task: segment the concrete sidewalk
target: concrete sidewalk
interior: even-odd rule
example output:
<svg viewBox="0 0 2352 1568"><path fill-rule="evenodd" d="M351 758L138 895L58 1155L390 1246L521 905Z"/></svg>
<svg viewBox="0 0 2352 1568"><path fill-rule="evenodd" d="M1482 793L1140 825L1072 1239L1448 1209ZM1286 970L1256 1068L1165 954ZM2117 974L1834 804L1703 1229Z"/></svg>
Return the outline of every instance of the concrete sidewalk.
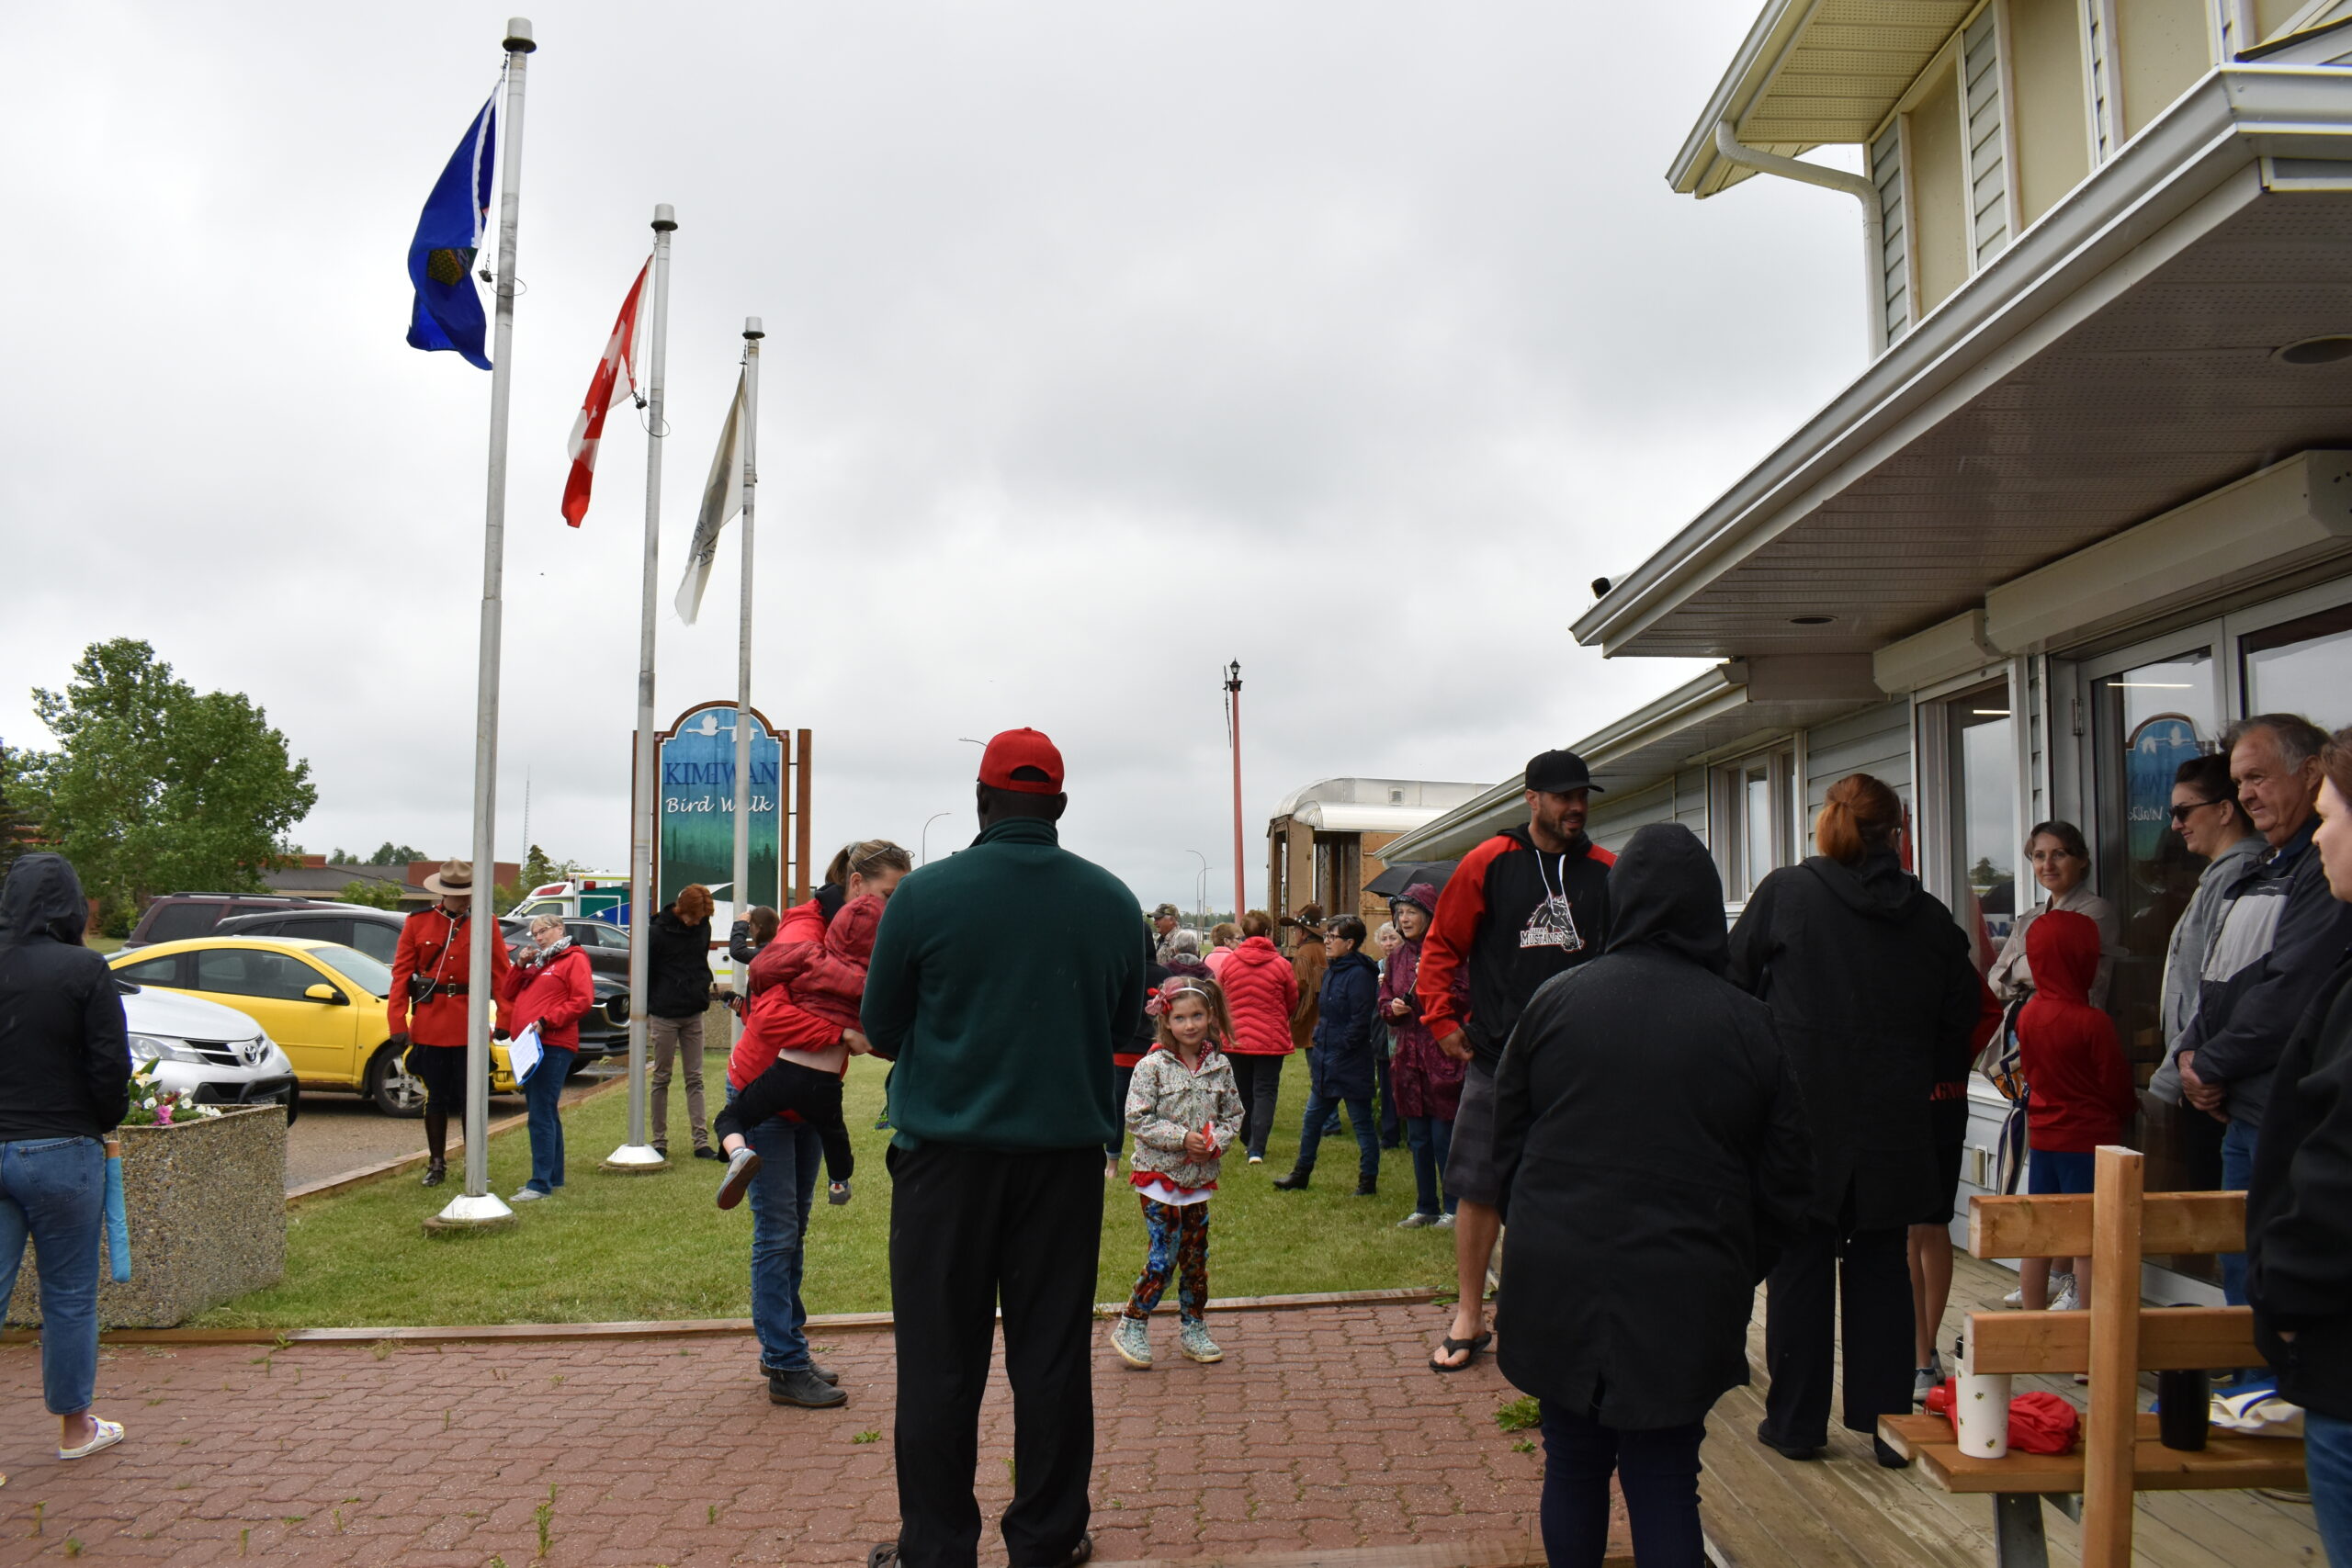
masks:
<svg viewBox="0 0 2352 1568"><path fill-rule="evenodd" d="M88 1461L54 1461L55 1422L41 1413L37 1348L0 1347L0 1562L62 1559L74 1540L85 1561L195 1564L236 1561L522 1568L539 1558L543 1508L548 1565L861 1564L869 1545L895 1535L890 1334L848 1331L819 1343L853 1396L846 1409L820 1414L770 1406L749 1337L565 1342L108 1348L100 1366L98 1412L128 1426L127 1443ZM1490 1365L1443 1378L1426 1369L1427 1341L1442 1328L1442 1309L1419 1305L1218 1314L1211 1321L1228 1358L1206 1368L1174 1356L1172 1314L1154 1319L1164 1359L1152 1372L1129 1371L1097 1337L1098 1464L1093 1527L1101 1562L1458 1543L1495 1560L1542 1561L1532 1538L1542 1458L1495 1425L1496 1409L1517 1397ZM1002 1562L993 1520L1010 1496L1011 1409L1000 1365L982 1416L979 1495L988 1522L981 1561Z"/></svg>

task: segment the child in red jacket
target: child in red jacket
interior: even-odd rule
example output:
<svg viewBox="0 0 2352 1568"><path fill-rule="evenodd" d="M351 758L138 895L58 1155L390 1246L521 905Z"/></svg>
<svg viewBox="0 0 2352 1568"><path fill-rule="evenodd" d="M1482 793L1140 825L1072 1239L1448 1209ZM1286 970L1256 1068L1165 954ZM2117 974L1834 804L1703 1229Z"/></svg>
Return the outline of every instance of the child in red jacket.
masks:
<svg viewBox="0 0 2352 1568"><path fill-rule="evenodd" d="M2036 917L2027 933L2027 959L2036 989L2018 1019L2019 1066L2030 1088L2028 1114L2029 1191L2034 1195L2092 1192L2097 1147L2121 1141L2135 1104L2132 1080L2110 1019L2087 999L2100 961L2101 937L2096 922L2079 913L2054 909ZM2047 1303L2053 1267L2072 1259L2024 1259L2019 1272L2024 1307L2041 1311ZM2090 1305L2089 1278L2086 1271L2070 1274L2074 1290L2060 1294L2060 1307Z"/></svg>
<svg viewBox="0 0 2352 1568"><path fill-rule="evenodd" d="M747 1146L744 1131L786 1111L817 1128L824 1149L831 1204L846 1203L854 1160L842 1113L842 1080L845 1076L848 1048L837 1036L833 1043L816 1049L787 1047L773 1052L773 1065L739 1090L712 1124L729 1163L716 1201L722 1210L737 1206L760 1167L760 1156ZM743 1043L756 1045L755 1034L779 1022L781 1003L845 1030L855 1028L884 899L870 894L844 906L827 928L822 941L777 942L763 952L760 964L769 979L755 998Z"/></svg>

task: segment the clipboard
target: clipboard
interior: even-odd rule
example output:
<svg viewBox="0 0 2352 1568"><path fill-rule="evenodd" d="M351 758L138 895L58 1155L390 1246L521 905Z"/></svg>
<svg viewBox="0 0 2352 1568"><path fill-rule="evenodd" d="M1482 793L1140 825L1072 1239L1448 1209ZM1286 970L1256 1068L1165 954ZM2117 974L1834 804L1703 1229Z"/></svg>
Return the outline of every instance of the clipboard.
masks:
<svg viewBox="0 0 2352 1568"><path fill-rule="evenodd" d="M510 1069L515 1081L520 1084L528 1080L543 1060L545 1054L540 1043L539 1026L535 1022L506 1041Z"/></svg>

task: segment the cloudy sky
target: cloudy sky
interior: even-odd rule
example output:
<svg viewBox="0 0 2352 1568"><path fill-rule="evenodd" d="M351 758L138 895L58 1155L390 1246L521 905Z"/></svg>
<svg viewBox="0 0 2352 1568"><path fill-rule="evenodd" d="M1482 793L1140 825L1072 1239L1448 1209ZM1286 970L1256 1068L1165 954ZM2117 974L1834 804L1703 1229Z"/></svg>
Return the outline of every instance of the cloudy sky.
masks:
<svg viewBox="0 0 2352 1568"><path fill-rule="evenodd" d="M1689 677L1690 664L1599 659L1567 636L1595 575L1628 570L1860 368L1858 226L1847 197L1764 179L1702 204L1669 194L1661 174L1753 16L1758 0L1632 7L1540 1L862 4L537 6L528 94L509 514L500 852L519 855L527 768L533 839L559 857L625 866L645 440L616 413L584 530L560 524L566 434L660 200L677 207L662 582L672 588L750 313L765 318L754 701L818 738L817 840L876 834L941 847L967 837L974 751L956 739L1035 724L1062 744L1074 798L1065 838L1152 900L1193 901L1200 850L1229 889L1231 824L1218 667L1242 661L1250 886L1261 897L1263 821L1294 786L1349 773L1491 782ZM0 185L14 222L0 513L12 582L0 630L0 738L43 746L29 702L94 638L141 636L195 685L249 693L312 766L320 803L294 837L314 852L401 839L442 855L468 840L488 375L406 347L405 251L423 197L496 75L505 8L83 3L0 17L11 152ZM662 619L662 708L733 694L736 565L726 550L701 625Z"/></svg>

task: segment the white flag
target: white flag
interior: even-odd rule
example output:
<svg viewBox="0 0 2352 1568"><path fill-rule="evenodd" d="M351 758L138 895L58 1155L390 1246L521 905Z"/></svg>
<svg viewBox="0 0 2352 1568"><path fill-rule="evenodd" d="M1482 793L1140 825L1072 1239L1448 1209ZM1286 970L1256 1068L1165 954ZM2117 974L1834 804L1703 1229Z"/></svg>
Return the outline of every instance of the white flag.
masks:
<svg viewBox="0 0 2352 1568"><path fill-rule="evenodd" d="M743 494L742 451L745 387L740 373L738 389L730 405L706 486L696 525L691 540L685 573L676 596L676 608L684 622L694 624L718 549L718 536L726 523L741 513Z"/></svg>

